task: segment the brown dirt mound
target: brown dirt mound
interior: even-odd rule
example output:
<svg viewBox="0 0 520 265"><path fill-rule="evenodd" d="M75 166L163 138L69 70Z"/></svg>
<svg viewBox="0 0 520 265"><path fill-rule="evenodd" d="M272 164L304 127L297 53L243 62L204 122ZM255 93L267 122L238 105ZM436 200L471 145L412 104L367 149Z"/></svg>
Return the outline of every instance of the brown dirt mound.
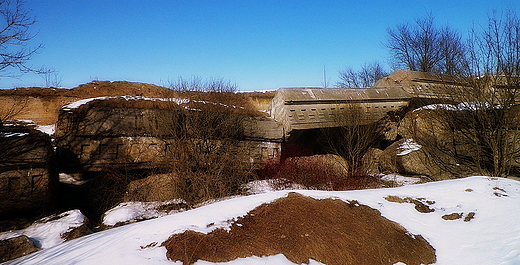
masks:
<svg viewBox="0 0 520 265"><path fill-rule="evenodd" d="M71 94L83 98L106 96L133 96L156 97L168 97L172 92L170 89L156 85L143 83L122 81L93 81L89 83L80 85L70 91Z"/></svg>
<svg viewBox="0 0 520 265"><path fill-rule="evenodd" d="M192 264L198 260L205 260L211 262L225 262L245 257L284 254L288 259L297 264L306 263L311 259L330 265L341 264L392 264L403 262L409 265L418 264L430 264L436 262L435 251L421 236L410 236L403 227L381 216L378 211L355 202L348 203L335 199L318 200L295 193L290 193L288 197L279 199L271 203L261 205L233 223L229 232L223 229L218 229L206 235L201 233L190 231L174 235L161 244L167 248L167 257L173 261L181 261L185 264Z"/></svg>

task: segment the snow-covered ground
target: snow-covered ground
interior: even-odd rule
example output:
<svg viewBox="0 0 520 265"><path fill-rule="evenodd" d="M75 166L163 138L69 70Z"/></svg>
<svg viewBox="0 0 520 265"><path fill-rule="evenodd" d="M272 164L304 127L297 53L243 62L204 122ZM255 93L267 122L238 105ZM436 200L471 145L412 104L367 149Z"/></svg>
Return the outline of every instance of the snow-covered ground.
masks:
<svg viewBox="0 0 520 265"><path fill-rule="evenodd" d="M298 190L299 193L319 199L332 197L344 200L355 200L380 211L383 216L400 224L413 234L421 234L436 250L437 264L520 264L520 220L517 216L520 211L520 182L508 179L481 177L470 177L462 179L441 181L394 188L338 192L307 190ZM286 196L289 191L273 191L265 193L228 199L187 211L173 214L159 218L123 226L100 232L50 247L6 264L90 264L94 265L109 264L176 264L166 258L166 249L160 246L171 234L191 230L207 233L219 227L228 227L231 221L245 214L259 205ZM220 264L293 264L281 254L267 257L251 257ZM414 204L393 202L384 199L389 196L406 197L433 204L428 206L436 211L428 213L417 212ZM461 214L462 218L454 220L446 220L441 217L454 213ZM197 265L215 264L200 260ZM473 219L465 218L474 214ZM311 264L321 264L312 260Z"/></svg>

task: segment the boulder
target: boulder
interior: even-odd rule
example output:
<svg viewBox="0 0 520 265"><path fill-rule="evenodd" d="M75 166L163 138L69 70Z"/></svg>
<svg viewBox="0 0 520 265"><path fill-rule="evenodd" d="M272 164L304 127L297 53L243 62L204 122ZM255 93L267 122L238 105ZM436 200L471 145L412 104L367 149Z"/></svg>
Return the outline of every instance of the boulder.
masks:
<svg viewBox="0 0 520 265"><path fill-rule="evenodd" d="M383 154L383 150L376 148L369 148L367 152L364 154L362 162L364 167L364 169L367 175L376 175L382 173L383 173L381 168L380 158Z"/></svg>
<svg viewBox="0 0 520 265"><path fill-rule="evenodd" d="M412 139L400 139L385 149L379 157L379 166L381 170L381 173L397 173L405 175L419 175L428 176L436 180L454 178L457 174L453 172L448 172L438 161L433 159L425 150L422 146L418 144ZM449 157L444 158L449 160ZM461 167L461 173L463 170Z"/></svg>
<svg viewBox="0 0 520 265"><path fill-rule="evenodd" d="M179 193L179 178L176 174L170 173L161 174L153 175L147 177L143 179L135 180L128 184L126 193L123 199L125 201L140 201L144 202L161 201L166 201L175 199L180 198Z"/></svg>
<svg viewBox="0 0 520 265"><path fill-rule="evenodd" d="M418 137L426 137L433 136L440 140L446 139L450 141L453 134L446 123L442 122L443 118L442 110L437 110L435 105L430 105L425 107L408 112L400 122L397 130L397 134L406 139L412 139Z"/></svg>
<svg viewBox="0 0 520 265"><path fill-rule="evenodd" d="M85 218L82 225L80 226L71 228L70 230L62 234L61 237L67 241L82 237L90 234L93 232L89 225L89 221L85 216Z"/></svg>
<svg viewBox="0 0 520 265"><path fill-rule="evenodd" d="M40 250L40 249L36 247L32 241L26 236L22 235L22 236L15 237L0 241L0 263L17 258L21 257Z"/></svg>
<svg viewBox="0 0 520 265"><path fill-rule="evenodd" d="M388 173L396 173L418 175L432 175L429 164L427 166L427 155L421 150L421 146L417 144L411 139L400 139L388 147L382 152L380 153L379 160L380 165L383 170Z"/></svg>

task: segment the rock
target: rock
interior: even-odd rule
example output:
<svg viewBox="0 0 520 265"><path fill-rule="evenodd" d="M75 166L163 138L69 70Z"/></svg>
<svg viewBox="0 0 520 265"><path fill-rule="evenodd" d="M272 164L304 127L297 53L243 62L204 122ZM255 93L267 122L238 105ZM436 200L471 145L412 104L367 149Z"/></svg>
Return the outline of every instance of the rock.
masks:
<svg viewBox="0 0 520 265"><path fill-rule="evenodd" d="M66 232L61 235L61 238L65 239L67 241L71 240L88 235L94 232L90 229L88 220L85 216L84 222L81 226L77 227L75 227Z"/></svg>
<svg viewBox="0 0 520 265"><path fill-rule="evenodd" d="M430 166L426 165L427 157L421 150L419 145L410 145L414 141L410 139L400 139L388 147L380 154L379 161L380 165L385 172L418 175L431 175Z"/></svg>
<svg viewBox="0 0 520 265"><path fill-rule="evenodd" d="M379 163L382 173L397 173L405 175L418 175L429 176L434 179L437 180L447 179L455 177L455 173L446 171L444 167L442 167L440 161L435 160L425 151L423 147L415 143L413 139L400 139L385 149L381 154L379 158ZM445 159L449 159L447 156Z"/></svg>
<svg viewBox="0 0 520 265"><path fill-rule="evenodd" d="M135 180L129 183L127 187L127 191L123 199L125 201L140 201L144 202L161 201L166 201L176 199L181 197L179 196L175 196L179 194L178 186L179 180L176 174L171 173L162 174L152 175L147 177L143 179Z"/></svg>
<svg viewBox="0 0 520 265"><path fill-rule="evenodd" d="M380 158L383 154L383 150L376 148L369 148L368 150L363 157L363 163L364 169L368 175L374 175L382 173L381 171Z"/></svg>
<svg viewBox="0 0 520 265"><path fill-rule="evenodd" d="M36 247L32 241L26 236L24 235L16 237L0 241L0 263L3 262L24 256L37 251L41 249Z"/></svg>

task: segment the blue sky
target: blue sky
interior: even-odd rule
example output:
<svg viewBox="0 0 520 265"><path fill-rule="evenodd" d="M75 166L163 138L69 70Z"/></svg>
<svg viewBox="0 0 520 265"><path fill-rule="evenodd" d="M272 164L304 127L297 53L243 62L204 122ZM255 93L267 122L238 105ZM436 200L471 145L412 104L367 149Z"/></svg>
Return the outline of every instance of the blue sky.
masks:
<svg viewBox="0 0 520 265"><path fill-rule="evenodd" d="M338 71L351 67L355 69L366 63L377 61L387 65L388 51L383 45L387 36L387 29L401 23L410 22L429 13L434 14L437 25L447 25L464 33L476 25L485 25L488 15L494 10L501 12L511 9L520 14L520 0L453 0L449 1L439 0L306 1L258 0L229 1L223 0L152 0L144 1L122 0L99 0L81 1L59 0L27 0L26 5L38 22L32 27L37 36L31 41L32 45L42 44L46 47L29 62L35 66L44 66L55 70L62 86L71 88L93 80L132 81L165 85L179 77L221 78L236 83L242 91L275 89L281 87L322 86L325 66L327 79L331 84L338 81ZM43 86L45 82L42 76L27 74L17 78L0 78L0 88L25 86Z"/></svg>

